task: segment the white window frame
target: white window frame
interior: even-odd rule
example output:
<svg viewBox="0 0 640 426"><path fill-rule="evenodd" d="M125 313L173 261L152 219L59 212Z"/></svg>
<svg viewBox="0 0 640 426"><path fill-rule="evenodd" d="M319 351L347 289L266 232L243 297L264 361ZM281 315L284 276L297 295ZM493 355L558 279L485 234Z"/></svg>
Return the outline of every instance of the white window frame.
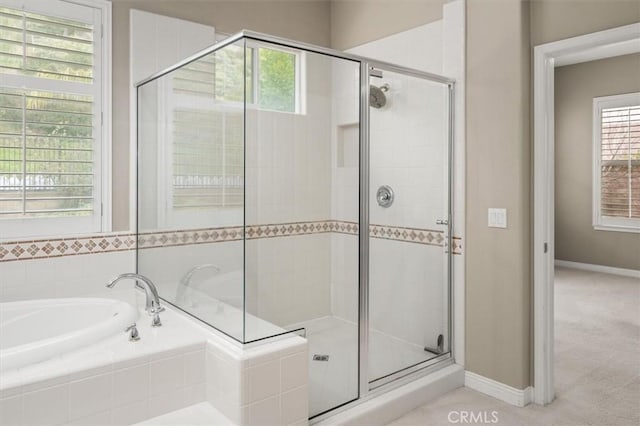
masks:
<svg viewBox="0 0 640 426"><path fill-rule="evenodd" d="M0 219L0 240L13 238L78 235L110 232L112 219L112 191L111 168L112 159L111 124L112 84L111 80L112 68L112 33L111 29L112 9L111 1L105 0L0 0L0 6L61 18L82 20L80 16L93 15L91 24L94 24L96 73L100 76L94 79L92 96L100 101L93 118L94 131L94 213L90 216L60 217L35 217ZM60 93L60 87L55 80L47 81L41 79L34 85L25 86L24 80L32 80L28 77L6 74L2 74L2 86L10 88L43 90ZM74 86L67 81L66 87ZM71 93L68 89L63 93Z"/></svg>
<svg viewBox="0 0 640 426"><path fill-rule="evenodd" d="M617 95L600 97L593 98L593 167L592 171L593 185L593 227L595 230L640 233L640 219L616 217L609 217L601 215L601 160L602 156L601 151L602 147L601 142L601 115L603 109L640 105L640 92Z"/></svg>
<svg viewBox="0 0 640 426"><path fill-rule="evenodd" d="M252 99L253 103L247 103L247 107L258 110L278 113L302 115L306 114L306 78L304 74L306 74L305 66L306 62L305 52L290 48L281 46L275 46L271 44L247 41L245 46L252 49ZM295 79L294 94L295 98L294 103L294 111L286 111L274 110L259 106L259 84L260 68L258 52L260 48L283 52L294 56L295 60L294 67Z"/></svg>

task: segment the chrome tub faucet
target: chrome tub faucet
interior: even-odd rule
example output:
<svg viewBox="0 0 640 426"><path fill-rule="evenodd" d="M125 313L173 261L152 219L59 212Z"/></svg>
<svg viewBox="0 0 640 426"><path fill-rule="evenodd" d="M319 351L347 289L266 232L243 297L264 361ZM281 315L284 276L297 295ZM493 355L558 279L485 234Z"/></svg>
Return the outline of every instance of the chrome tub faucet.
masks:
<svg viewBox="0 0 640 426"><path fill-rule="evenodd" d="M140 274L134 273L125 273L116 277L107 283L105 287L112 288L118 282L125 279L132 279L137 281L137 285L144 289L146 296L145 311L151 316L153 316L152 327L158 327L162 325L159 314L166 309L160 305L158 293L156 287L150 279Z"/></svg>

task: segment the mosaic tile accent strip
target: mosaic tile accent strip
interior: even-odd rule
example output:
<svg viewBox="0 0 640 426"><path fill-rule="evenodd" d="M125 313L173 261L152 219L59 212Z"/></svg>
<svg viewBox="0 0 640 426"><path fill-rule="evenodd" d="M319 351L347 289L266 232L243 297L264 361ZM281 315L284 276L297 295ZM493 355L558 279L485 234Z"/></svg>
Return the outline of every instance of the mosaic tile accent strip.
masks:
<svg viewBox="0 0 640 426"><path fill-rule="evenodd" d="M435 230L411 228L375 225L370 225L370 237L422 244L438 246L443 246L445 240L443 232Z"/></svg>
<svg viewBox="0 0 640 426"><path fill-rule="evenodd" d="M453 250L453 254L455 255L459 255L463 254L462 239L461 237L453 237L452 240Z"/></svg>
<svg viewBox="0 0 640 426"><path fill-rule="evenodd" d="M201 244L236 241L243 240L243 226L230 226L232 227L208 228L202 229L180 230L161 232L155 232L141 233L138 237L138 248L143 249L165 247Z"/></svg>
<svg viewBox="0 0 640 426"><path fill-rule="evenodd" d="M257 225L248 225L245 230L242 226L141 233L138 237L138 248L143 249L236 241L242 241L246 231L247 240L326 233L338 233L358 236L359 226L354 222L327 220L320 221ZM0 242L0 262L58 257L64 256L132 250L136 248L135 234L127 233L115 233L65 238ZM445 242L443 231L376 225L370 225L370 237L427 245L443 246ZM462 254L462 242L460 237L453 237L453 254Z"/></svg>
<svg viewBox="0 0 640 426"><path fill-rule="evenodd" d="M255 239L279 237L302 235L331 232L333 225L332 221L319 221L315 222L307 222L289 223L277 224L255 225L249 225L246 231L247 239Z"/></svg>
<svg viewBox="0 0 640 426"><path fill-rule="evenodd" d="M135 249L135 235L128 233L114 233L89 236L82 236L66 238L10 241L0 243L0 262L35 259L50 258L66 256L130 250Z"/></svg>

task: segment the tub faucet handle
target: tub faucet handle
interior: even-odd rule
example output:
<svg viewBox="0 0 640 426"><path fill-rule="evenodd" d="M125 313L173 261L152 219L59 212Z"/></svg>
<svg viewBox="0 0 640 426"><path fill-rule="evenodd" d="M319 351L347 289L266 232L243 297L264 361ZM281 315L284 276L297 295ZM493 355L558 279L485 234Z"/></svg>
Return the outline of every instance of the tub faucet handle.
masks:
<svg viewBox="0 0 640 426"><path fill-rule="evenodd" d="M152 324L153 327L157 327L162 325L159 317L159 313L165 310L160 304L159 296L156 287L150 279L140 274L134 273L124 273L114 278L105 285L109 288L113 288L116 283L124 279L134 279L137 283L136 285L141 287L145 292L146 297L145 308L148 314L154 317Z"/></svg>
<svg viewBox="0 0 640 426"><path fill-rule="evenodd" d="M130 332L129 337L129 341L135 342L140 340L140 337L138 332L136 323L135 323L125 329L125 332Z"/></svg>

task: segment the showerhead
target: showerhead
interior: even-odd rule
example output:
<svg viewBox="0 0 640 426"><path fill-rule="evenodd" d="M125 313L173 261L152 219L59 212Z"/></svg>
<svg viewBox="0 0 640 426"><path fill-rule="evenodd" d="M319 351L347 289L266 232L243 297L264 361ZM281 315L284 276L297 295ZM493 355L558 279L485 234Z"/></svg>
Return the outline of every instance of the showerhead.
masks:
<svg viewBox="0 0 640 426"><path fill-rule="evenodd" d="M389 84L385 84L379 87L370 84L369 100L370 98L370 106L374 108L378 109L386 105L387 100L385 94L389 89Z"/></svg>

